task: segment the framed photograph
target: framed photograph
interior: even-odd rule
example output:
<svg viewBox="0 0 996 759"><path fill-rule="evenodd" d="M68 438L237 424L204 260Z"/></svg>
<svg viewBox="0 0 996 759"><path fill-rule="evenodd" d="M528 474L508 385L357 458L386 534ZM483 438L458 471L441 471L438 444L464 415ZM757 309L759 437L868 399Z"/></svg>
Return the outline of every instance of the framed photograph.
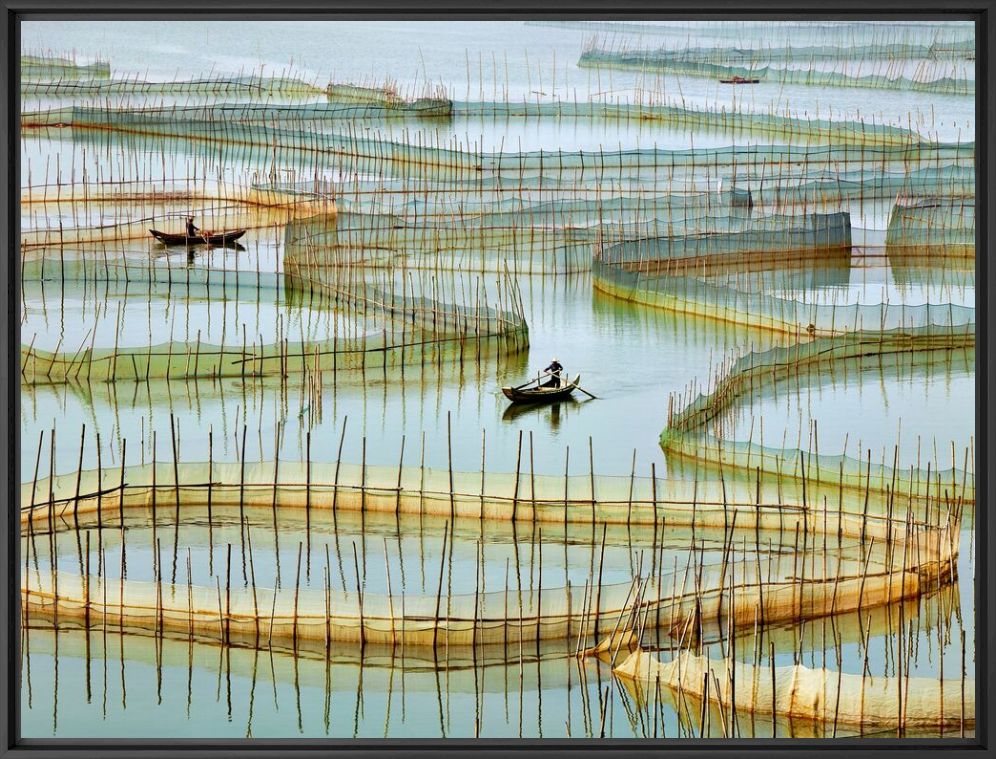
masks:
<svg viewBox="0 0 996 759"><path fill-rule="evenodd" d="M719 754L989 754L992 539L985 498L990 446L987 303L991 175L993 3L785 4L521 4L490 8L305 3L96 4L5 0L4 206L6 308L3 455L9 472L3 610L4 755L326 755L485 751Z"/></svg>

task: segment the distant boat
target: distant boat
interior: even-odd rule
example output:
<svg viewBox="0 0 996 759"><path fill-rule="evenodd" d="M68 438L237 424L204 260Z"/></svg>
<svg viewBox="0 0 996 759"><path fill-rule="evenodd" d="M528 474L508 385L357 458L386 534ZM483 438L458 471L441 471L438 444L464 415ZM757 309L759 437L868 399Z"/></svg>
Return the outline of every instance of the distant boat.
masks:
<svg viewBox="0 0 996 759"><path fill-rule="evenodd" d="M737 75L726 79L719 79L720 83L729 84L755 84L760 82L760 79L756 78L750 78L750 79Z"/></svg>
<svg viewBox="0 0 996 759"><path fill-rule="evenodd" d="M239 239L246 233L246 229L226 231L204 235L189 236L184 233L180 234L165 233L151 228L150 233L159 241L167 246L184 245L188 246L205 244L210 245L226 245Z"/></svg>
<svg viewBox="0 0 996 759"><path fill-rule="evenodd" d="M563 400L569 397L579 385L582 376L578 375L573 382L569 381L561 387L547 387L539 386L531 388L513 387L503 387L502 391L505 396L514 403L545 403Z"/></svg>

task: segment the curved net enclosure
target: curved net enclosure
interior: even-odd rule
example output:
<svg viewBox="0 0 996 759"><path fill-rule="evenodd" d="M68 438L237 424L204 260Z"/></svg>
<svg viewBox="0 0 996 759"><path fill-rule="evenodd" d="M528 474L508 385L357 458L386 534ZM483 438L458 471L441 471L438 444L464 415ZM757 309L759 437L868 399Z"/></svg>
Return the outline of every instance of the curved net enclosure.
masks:
<svg viewBox="0 0 996 759"><path fill-rule="evenodd" d="M919 134L907 128L871 122L795 116L736 108L692 108L671 104L556 101L464 101L441 98L404 98L376 93L369 97L332 95L327 103L259 103L251 101L272 96L306 97L320 91L301 81L250 77L232 80L196 80L168 83L115 80L95 82L22 82L23 96L90 98L132 97L143 95L197 96L203 98L243 96L251 102L217 102L195 105L76 105L21 113L22 127L30 128L53 126L167 134L180 137L194 133L193 127L230 123L301 129L350 128L350 122L373 122L406 119L426 119L443 123L483 119L493 121L545 120L588 121L640 125L650 122L669 127L734 135L756 135L790 141L878 146L901 146L919 141Z"/></svg>
<svg viewBox="0 0 996 759"><path fill-rule="evenodd" d="M28 384L104 381L123 379L252 377L298 373L315 374L348 370L385 372L408 365L430 366L493 355L502 356L516 353L528 346L528 331L514 287L507 285L494 306L485 300L446 301L440 292L422 292L423 284L384 277L370 279L351 267L314 269L288 260L285 274L151 264L107 255L100 259L49 261L45 257L25 263L23 274L28 281L48 282L62 292L76 285L87 291L98 283L121 283L134 299L145 286L149 303L161 297L190 309L197 303L207 306L220 297L252 303L287 301L292 309L310 308L314 325L278 323L276 333L248 335L244 326L210 333L185 329L180 336L171 330L168 342L130 345L120 336L125 323L119 310L115 322L93 324L76 347L60 344L46 351L31 340L21 348L21 379ZM322 311L333 311L337 316L317 319Z"/></svg>
<svg viewBox="0 0 996 759"><path fill-rule="evenodd" d="M745 289L695 276L707 266L743 266L765 259L818 262L821 257L830 258L835 250L849 250L851 243L850 215L846 213L753 219L744 231L661 237L599 245L593 263L593 281L595 288L622 299L703 318L802 337L809 335L831 335L868 330L918 329L928 327L957 327L974 330L975 308L949 303L920 305L804 302L752 289Z"/></svg>
<svg viewBox="0 0 996 759"><path fill-rule="evenodd" d="M398 598L367 591L301 588L300 547L294 588L231 587L231 560L224 589L168 582L159 573L152 583L112 576L93 578L84 562L81 575L27 571L21 581L27 615L85 621L92 615L138 629L207 635L218 632L223 642L269 639L291 644L298 640L393 643L427 646L591 638L631 628L636 618L679 639L723 624L737 628L831 615L917 597L953 579L957 552L953 514L930 524L906 514L886 517L776 506L659 502L654 481L640 480L637 497L652 500L633 503L636 482L630 480L630 503L584 501L569 493L571 483L555 477L529 478L529 493L518 497L519 477L489 475L488 484L478 474L432 471L419 467L399 468L335 465L334 472L295 462L221 463L172 462L75 473L22 486L21 522L31 543L59 532L99 529L119 533L123 542L136 525L124 512L148 516L163 531L197 507L207 505L209 527L212 513L260 511L303 507L309 513L357 511L446 515L454 527L464 517L489 520L551 519L593 524L632 513L658 520L734 530L733 552L743 540L743 554L727 552L721 562L706 564L693 548L683 568L660 565L629 583L602 585L591 580L585 588L532 586L443 595L441 582L435 596L406 593ZM769 550L776 525L778 537L808 535L801 568ZM602 479L596 486L605 491L612 484Z"/></svg>
<svg viewBox="0 0 996 759"><path fill-rule="evenodd" d="M767 447L762 442L725 440L722 419L727 410L781 382L795 381L804 376L815 379L847 363L857 372L867 368L880 372L892 365L905 367L949 364L954 356L965 356L966 362L974 362L975 328L929 326L878 331L859 331L746 354L727 364L711 383L709 393L690 392L670 398L667 426L661 436L661 445L669 455L701 461L724 470L764 473L779 479L804 479L855 491L901 492L941 504L974 504L974 476L969 473L967 450L964 463L955 460L953 449L948 465L936 460L931 468L897 467L895 461L872 462L870 450L866 459L843 455L826 455L798 449Z"/></svg>

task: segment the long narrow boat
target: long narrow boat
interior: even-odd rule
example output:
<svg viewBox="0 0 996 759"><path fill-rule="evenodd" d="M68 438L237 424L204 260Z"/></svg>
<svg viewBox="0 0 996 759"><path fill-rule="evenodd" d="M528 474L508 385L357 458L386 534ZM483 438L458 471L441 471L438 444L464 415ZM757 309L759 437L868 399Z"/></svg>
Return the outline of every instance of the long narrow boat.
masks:
<svg viewBox="0 0 996 759"><path fill-rule="evenodd" d="M567 399L579 385L581 376L577 375L573 382L568 381L565 385L557 388L537 386L537 387L523 389L511 387L503 387L502 392L513 403L545 403Z"/></svg>
<svg viewBox="0 0 996 759"><path fill-rule="evenodd" d="M747 78L737 75L730 78L720 79L719 82L726 84L755 84L760 83L760 78Z"/></svg>
<svg viewBox="0 0 996 759"><path fill-rule="evenodd" d="M149 229L152 236L162 243L169 246L178 245L223 245L234 242L246 234L246 229L226 231L204 235L189 236L185 234L172 234L153 229Z"/></svg>

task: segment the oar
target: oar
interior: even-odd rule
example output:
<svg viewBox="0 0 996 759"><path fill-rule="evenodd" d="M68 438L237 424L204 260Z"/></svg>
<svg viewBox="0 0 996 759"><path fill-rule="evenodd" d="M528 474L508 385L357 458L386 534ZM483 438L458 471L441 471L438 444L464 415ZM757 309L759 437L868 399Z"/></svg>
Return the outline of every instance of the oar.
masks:
<svg viewBox="0 0 996 759"><path fill-rule="evenodd" d="M598 400L597 396L596 396L580 387L579 385L575 385L575 389L579 390L587 395L591 398Z"/></svg>
<svg viewBox="0 0 996 759"><path fill-rule="evenodd" d="M514 390L519 390L539 381L542 377L547 375L541 375L536 378L529 381L519 386L512 388Z"/></svg>

